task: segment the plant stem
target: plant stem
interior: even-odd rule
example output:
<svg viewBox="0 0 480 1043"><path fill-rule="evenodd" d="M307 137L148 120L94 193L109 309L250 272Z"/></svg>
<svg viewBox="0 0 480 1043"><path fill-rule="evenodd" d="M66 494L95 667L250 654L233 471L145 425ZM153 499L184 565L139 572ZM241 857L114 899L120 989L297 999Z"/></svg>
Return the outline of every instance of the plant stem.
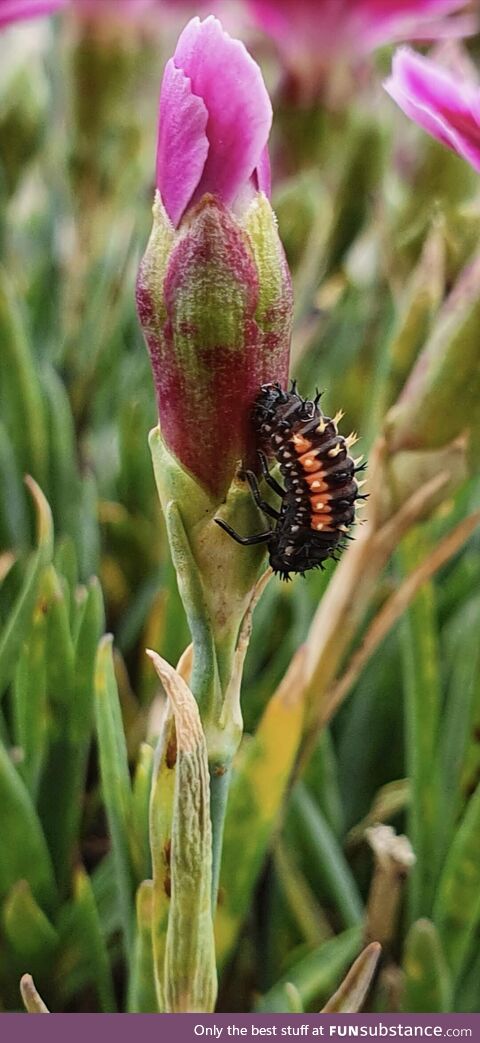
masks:
<svg viewBox="0 0 480 1043"><path fill-rule="evenodd" d="M224 827L231 776L231 768L225 766L221 767L216 763L210 765L210 809L212 829L212 914L215 910L217 901L221 861Z"/></svg>

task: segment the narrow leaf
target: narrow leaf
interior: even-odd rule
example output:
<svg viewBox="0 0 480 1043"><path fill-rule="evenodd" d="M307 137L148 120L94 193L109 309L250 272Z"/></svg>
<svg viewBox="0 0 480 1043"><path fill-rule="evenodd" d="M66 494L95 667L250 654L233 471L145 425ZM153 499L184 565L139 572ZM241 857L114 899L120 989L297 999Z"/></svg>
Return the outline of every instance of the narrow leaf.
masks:
<svg viewBox="0 0 480 1043"><path fill-rule="evenodd" d="M8 843L0 844L0 894L5 895L18 880L24 879L29 882L32 892L39 902L50 904L55 893L53 871L49 853L39 820L26 787L12 763L4 746L0 742L0 806L2 810L2 828L4 837L8 837Z"/></svg>
<svg viewBox="0 0 480 1043"><path fill-rule="evenodd" d="M254 737L241 749L233 778L226 818L220 884L222 899L217 908L215 926L217 946L217 959L220 966L224 964L232 950L246 915L280 814L301 738L304 719L304 649L297 653L282 683L269 702Z"/></svg>
<svg viewBox="0 0 480 1043"><path fill-rule="evenodd" d="M30 559L25 574L22 586L5 625L0 634L0 695L2 695L13 678L15 671L21 646L27 636L37 596L40 577L43 565L43 558L42 551L37 551Z"/></svg>
<svg viewBox="0 0 480 1043"><path fill-rule="evenodd" d="M363 916L363 907L355 880L340 846L325 818L302 783L298 783L292 794L286 824L288 833L298 851L301 852L306 866L306 874L315 890L321 889L334 904L340 915L345 927L352 927L360 922Z"/></svg>
<svg viewBox="0 0 480 1043"><path fill-rule="evenodd" d="M403 642L405 689L406 746L408 773L411 779L411 802L409 806L409 834L417 861L410 883L410 914L413 919L430 914L436 879L437 866L436 855L436 830L438 807L438 775L436 754L438 741L439 715L441 693L440 688L438 641L435 600L433 587L430 582L422 587L406 614L402 630ZM401 552L403 567L409 572L414 570L425 556L428 546L416 530L405 538Z"/></svg>
<svg viewBox="0 0 480 1043"><path fill-rule="evenodd" d="M257 1010L262 1013L286 1013L289 1009L289 1002L285 990L286 983L292 983L299 995L305 1009L314 1002L325 1000L334 989L358 951L361 941L361 926L346 931L326 942L289 969L288 973L264 995L258 1004Z"/></svg>
<svg viewBox="0 0 480 1043"><path fill-rule="evenodd" d="M171 861L172 823L177 755L175 724L171 715L166 715L155 754L150 806L149 825L153 878L152 913L152 939L155 980L159 1010L165 1013L166 1005L164 982L165 957L168 923L171 900Z"/></svg>
<svg viewBox="0 0 480 1043"><path fill-rule="evenodd" d="M82 921L82 934L85 956L90 962L92 973L91 979L98 996L100 1010L105 1013L114 1012L116 1008L110 961L103 934L102 927L89 876L80 868L76 874L74 885L74 899Z"/></svg>
<svg viewBox="0 0 480 1043"><path fill-rule="evenodd" d="M20 880L12 888L4 904L2 918L5 935L12 949L25 965L45 971L45 962L51 960L59 941L58 933L36 901L28 883L24 880Z"/></svg>
<svg viewBox="0 0 480 1043"><path fill-rule="evenodd" d="M31 633L24 643L20 653L13 686L13 703L16 743L22 751L23 757L18 769L35 801L36 799L42 765L45 756L48 724L47 709L46 660L46 618L41 603L34 611Z"/></svg>
<svg viewBox="0 0 480 1043"><path fill-rule="evenodd" d="M452 842L440 879L436 895L432 919L437 927L454 981L458 979L480 920L480 784L470 800L465 813Z"/></svg>
<svg viewBox="0 0 480 1043"><path fill-rule="evenodd" d="M366 999L381 953L381 947L376 941L367 946L356 960L339 988L323 1008L321 1013L356 1013L360 1011Z"/></svg>
<svg viewBox="0 0 480 1043"><path fill-rule="evenodd" d="M108 634L100 642L97 653L95 673L95 708L102 787L112 845L117 881L118 900L121 911L125 951L128 960L131 956L133 940L133 885L129 851L129 843L131 804L131 790L126 746L112 656L112 638Z"/></svg>
<svg viewBox="0 0 480 1043"><path fill-rule="evenodd" d="M405 975L405 991L402 1006L404 1011L411 1013L440 1013L452 1011L452 984L438 932L434 924L426 919L420 919L413 924L406 938L403 961L403 967Z"/></svg>
<svg viewBox="0 0 480 1043"><path fill-rule="evenodd" d="M151 861L149 845L149 807L152 783L154 752L151 746L146 743L141 743L132 789L132 823L131 846L132 859L135 869L136 878L141 881L150 876L151 869Z"/></svg>
<svg viewBox="0 0 480 1043"><path fill-rule="evenodd" d="M130 1013L158 1013L158 1009L153 960L152 935L153 882L145 879L138 888L136 901L137 925L134 958L132 964L129 994L128 1009Z"/></svg>
<svg viewBox="0 0 480 1043"><path fill-rule="evenodd" d="M23 470L33 473L37 481L44 482L46 475L46 464L48 444L42 393L34 360L20 309L16 301L6 273L0 270L0 337L2 344L1 360L2 364L2 390L5 389L5 401L10 429L14 431L14 441L18 449L20 464Z"/></svg>
<svg viewBox="0 0 480 1043"><path fill-rule="evenodd" d="M210 816L210 793L207 749L197 704L190 690L178 673L155 653L149 652L170 700L175 723L177 753L173 806L170 867L171 875L171 896L165 952L165 1004L167 1012L213 1012L215 1004L217 987L211 901L212 875L212 834Z"/></svg>
<svg viewBox="0 0 480 1043"><path fill-rule="evenodd" d="M50 1013L48 1009L37 991L34 984L33 979L30 974L24 974L20 982L20 991L25 1008L28 1013L39 1014L45 1014Z"/></svg>

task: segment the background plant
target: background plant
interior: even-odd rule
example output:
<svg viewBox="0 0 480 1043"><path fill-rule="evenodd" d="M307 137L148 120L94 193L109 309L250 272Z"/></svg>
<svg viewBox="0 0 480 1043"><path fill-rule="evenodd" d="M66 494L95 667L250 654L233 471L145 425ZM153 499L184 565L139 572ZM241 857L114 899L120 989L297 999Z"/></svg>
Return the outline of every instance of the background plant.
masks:
<svg viewBox="0 0 480 1043"><path fill-rule="evenodd" d="M302 119L304 149L288 135L285 112L277 109L273 130L275 202L295 289L294 370L305 393L321 384L330 413L342 406L370 461L370 500L355 543L338 568L286 586L270 581L258 605L245 670L242 701L246 735L237 758L226 825L216 935L220 1010L320 1009L366 941L382 941L384 955L369 1001L373 1009L478 1011L479 622L478 447L479 180L470 166L407 123L380 88L389 55L378 53L363 87L332 112L321 92ZM150 942L152 896L148 809L159 713L164 697L144 648L154 648L168 663L176 663L190 641L156 496L145 434L157 420L150 371L134 311L134 280L148 230L158 86L172 26L160 20L154 49L136 29L104 35L77 19L73 7L56 18L9 29L0 42L15 58L1 87L0 470L0 684L2 692L0 774L2 834L10 838L1 855L0 999L4 1010L19 1009L19 976L29 971L50 1010L156 1010ZM81 54L90 48L97 52L96 102L102 118L89 138L78 103L83 87ZM478 46L474 37L462 51L451 46L442 59L457 71L475 63ZM384 897L398 863L409 880L388 909ZM368 830L379 822L409 837L411 847ZM120 59L130 62L131 78L116 76Z"/></svg>

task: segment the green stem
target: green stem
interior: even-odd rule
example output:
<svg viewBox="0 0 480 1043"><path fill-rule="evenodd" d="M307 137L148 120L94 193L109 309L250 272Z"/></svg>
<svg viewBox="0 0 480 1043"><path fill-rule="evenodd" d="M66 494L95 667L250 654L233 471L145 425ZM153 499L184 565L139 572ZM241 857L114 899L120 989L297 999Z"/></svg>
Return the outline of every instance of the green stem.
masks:
<svg viewBox="0 0 480 1043"><path fill-rule="evenodd" d="M210 765L210 809L212 828L212 910L214 914L217 901L221 861L224 828L230 783L232 773L230 767L224 767L222 771L217 763Z"/></svg>

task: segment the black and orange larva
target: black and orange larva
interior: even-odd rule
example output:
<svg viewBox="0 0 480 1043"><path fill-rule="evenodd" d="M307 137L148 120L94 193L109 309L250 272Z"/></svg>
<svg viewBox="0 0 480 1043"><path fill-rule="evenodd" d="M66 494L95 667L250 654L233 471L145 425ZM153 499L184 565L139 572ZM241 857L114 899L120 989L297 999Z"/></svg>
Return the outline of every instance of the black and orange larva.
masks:
<svg viewBox="0 0 480 1043"><path fill-rule="evenodd" d="M355 502L360 496L355 474L366 466L350 457L349 450L357 440L354 433L346 438L338 433L337 425L343 414L339 413L332 419L324 415L318 405L320 394L312 401L299 397L294 381L289 392L284 391L279 384L267 384L262 387L254 406L253 421L258 440L259 455L263 476L268 484L282 499L279 512L262 499L255 474L251 471L244 472L255 501L264 514L275 520L276 525L265 532L243 538L221 519L214 519L230 536L243 545L267 543L271 568L284 579L288 579L290 573L304 573L310 569L323 566L325 560L335 557L355 518ZM275 457L285 482L285 489L269 473L267 457Z"/></svg>

